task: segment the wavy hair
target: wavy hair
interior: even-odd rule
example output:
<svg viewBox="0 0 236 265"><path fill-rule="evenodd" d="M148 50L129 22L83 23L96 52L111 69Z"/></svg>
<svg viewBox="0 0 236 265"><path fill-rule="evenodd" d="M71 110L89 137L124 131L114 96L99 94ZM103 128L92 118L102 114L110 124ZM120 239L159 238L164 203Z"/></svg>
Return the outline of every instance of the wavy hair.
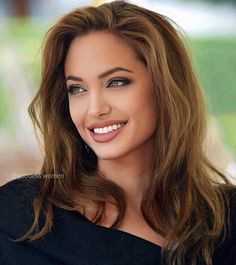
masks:
<svg viewBox="0 0 236 265"><path fill-rule="evenodd" d="M182 265L188 258L188 264L195 265L199 256L209 265L212 264L212 258L215 244L223 240L227 230L227 216L228 208L223 187L231 186L229 182L222 172L213 165L207 158L204 151L204 140L206 136L207 122L207 114L204 99L193 69L191 60L184 46L182 38L175 25L169 18L141 7L122 1L116 1L95 7L79 8L67 14L61 18L51 27L46 36L43 49L41 86L29 107L29 113L36 129L41 136L43 141L44 159L40 174L63 174L64 178L42 178L40 192L34 200L34 210L35 218L32 226L29 230L20 240L36 240L49 232L53 225L53 213L52 206L56 205L68 210L75 210L83 212L87 204L95 205L96 213L91 220L96 224L100 224L106 209L106 204L109 200L116 206L119 214L111 227L116 228L121 224L126 210L126 203L125 194L120 186L104 178L99 170L96 155L91 149L87 152L85 145L70 117L64 70L65 58L69 47L73 39L93 31L105 31L120 37L130 45L147 68L150 73L153 86L155 90L155 99L158 124L155 134L155 148L154 165L151 178L140 205L143 216L152 229L164 237L165 241L162 250L162 256L167 264L176 265ZM37 229L41 212L45 213L46 218L42 227Z"/></svg>

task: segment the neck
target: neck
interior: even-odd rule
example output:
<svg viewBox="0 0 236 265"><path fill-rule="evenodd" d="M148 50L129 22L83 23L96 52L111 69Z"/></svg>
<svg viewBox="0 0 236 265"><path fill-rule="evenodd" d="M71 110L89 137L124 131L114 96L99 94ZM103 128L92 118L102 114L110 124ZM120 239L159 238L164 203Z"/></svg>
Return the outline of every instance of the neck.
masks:
<svg viewBox="0 0 236 265"><path fill-rule="evenodd" d="M99 168L104 174L107 179L111 180L120 186L125 192L127 200L127 207L139 209L140 204L142 199L143 193L146 187L149 182L152 169L153 153L153 146L147 143L144 147L131 153L121 157L114 159L108 160L104 160L100 159L98 162Z"/></svg>

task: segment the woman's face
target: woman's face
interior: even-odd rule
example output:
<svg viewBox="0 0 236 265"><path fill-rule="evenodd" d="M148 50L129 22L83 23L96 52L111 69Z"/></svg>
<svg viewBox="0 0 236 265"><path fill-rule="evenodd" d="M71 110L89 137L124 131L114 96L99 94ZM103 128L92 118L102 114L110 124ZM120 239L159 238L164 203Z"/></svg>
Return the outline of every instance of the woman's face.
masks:
<svg viewBox="0 0 236 265"><path fill-rule="evenodd" d="M132 49L125 41L113 34L104 32L93 32L86 35L75 38L70 45L67 55L65 65L65 74L67 82L70 115L82 138L87 144L96 154L99 159L114 159L129 155L133 152L140 151L151 142L156 128L156 118L154 104L154 92L149 74L146 67L137 57L135 53Z"/></svg>

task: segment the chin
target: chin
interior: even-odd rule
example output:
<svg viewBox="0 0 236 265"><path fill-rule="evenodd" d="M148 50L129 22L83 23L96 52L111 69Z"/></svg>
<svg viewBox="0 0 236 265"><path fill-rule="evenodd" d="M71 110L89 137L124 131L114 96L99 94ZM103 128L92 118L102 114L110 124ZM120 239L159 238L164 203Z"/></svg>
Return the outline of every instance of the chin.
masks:
<svg viewBox="0 0 236 265"><path fill-rule="evenodd" d="M118 159L126 155L126 153L121 151L116 150L112 149L114 150L100 151L101 152L94 150L94 151L96 155L99 160L113 160Z"/></svg>
<svg viewBox="0 0 236 265"><path fill-rule="evenodd" d="M116 153L112 152L114 153L102 153L96 154L99 161L100 160L114 160L119 158L123 156Z"/></svg>

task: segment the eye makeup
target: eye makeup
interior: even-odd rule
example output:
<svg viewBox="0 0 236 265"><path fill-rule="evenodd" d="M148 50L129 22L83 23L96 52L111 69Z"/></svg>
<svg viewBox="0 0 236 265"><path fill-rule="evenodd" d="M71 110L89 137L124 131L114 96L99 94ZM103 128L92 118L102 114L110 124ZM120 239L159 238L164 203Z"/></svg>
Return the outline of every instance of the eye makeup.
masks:
<svg viewBox="0 0 236 265"><path fill-rule="evenodd" d="M117 78L110 79L107 83L106 88L115 88L122 87L128 85L133 81L129 79L121 77L117 77ZM72 84L74 85L71 85L66 89L68 94L74 95L83 94L81 93L88 91L85 89L79 85Z"/></svg>
<svg viewBox="0 0 236 265"><path fill-rule="evenodd" d="M109 80L107 85L106 88L111 87L118 87L127 85L131 83L132 81L130 79L126 78L114 78L110 80Z"/></svg>
<svg viewBox="0 0 236 265"><path fill-rule="evenodd" d="M81 94L81 93L86 91L85 89L80 86L76 85L71 85L67 88L67 92L70 94L74 95Z"/></svg>

